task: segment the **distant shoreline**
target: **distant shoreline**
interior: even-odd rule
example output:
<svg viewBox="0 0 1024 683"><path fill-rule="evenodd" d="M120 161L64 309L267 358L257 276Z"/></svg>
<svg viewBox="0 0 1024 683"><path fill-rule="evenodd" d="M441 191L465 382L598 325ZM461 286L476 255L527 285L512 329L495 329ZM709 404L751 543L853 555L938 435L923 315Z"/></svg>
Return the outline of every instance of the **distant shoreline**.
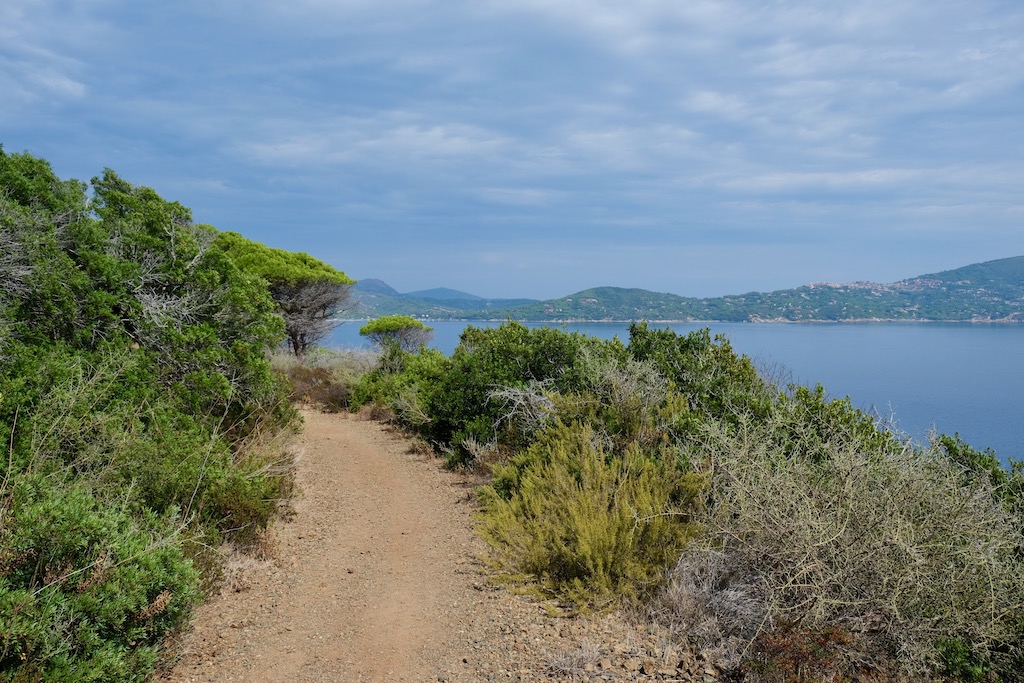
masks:
<svg viewBox="0 0 1024 683"><path fill-rule="evenodd" d="M426 323L435 322L493 323L515 322L533 324L551 323L556 324L630 324L636 322L646 322L650 324L774 324L882 324L905 323L928 324L1002 325L1017 325L1024 324L1024 319L1017 318L1009 319L981 319L959 320L893 318L889 319L873 318L845 319L817 319L799 320L775 319L735 320L714 319L708 320L686 319L650 319L646 318L626 319L586 319L578 318L556 319L535 319L503 318L474 319L458 318L438 318L411 316ZM340 323L351 322L366 322L370 317L338 319Z"/></svg>

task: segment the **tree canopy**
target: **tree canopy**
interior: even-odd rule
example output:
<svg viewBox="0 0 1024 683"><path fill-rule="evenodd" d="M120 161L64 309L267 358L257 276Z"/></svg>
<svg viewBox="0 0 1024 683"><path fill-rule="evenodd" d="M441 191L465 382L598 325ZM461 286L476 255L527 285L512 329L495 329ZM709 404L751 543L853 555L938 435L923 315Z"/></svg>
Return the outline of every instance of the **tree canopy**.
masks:
<svg viewBox="0 0 1024 683"><path fill-rule="evenodd" d="M296 356L303 356L310 345L323 338L338 324L336 317L347 308L350 300L350 288L356 282L343 272L307 254L276 249L247 239L233 231L218 234L214 246L230 257L240 268L264 278L284 320L289 345Z"/></svg>
<svg viewBox="0 0 1024 683"><path fill-rule="evenodd" d="M391 343L397 344L402 351L411 352L430 341L433 329L425 325L420 321L409 316L401 315L392 315L371 320L361 327L359 331L360 335L367 337L371 342L382 348Z"/></svg>

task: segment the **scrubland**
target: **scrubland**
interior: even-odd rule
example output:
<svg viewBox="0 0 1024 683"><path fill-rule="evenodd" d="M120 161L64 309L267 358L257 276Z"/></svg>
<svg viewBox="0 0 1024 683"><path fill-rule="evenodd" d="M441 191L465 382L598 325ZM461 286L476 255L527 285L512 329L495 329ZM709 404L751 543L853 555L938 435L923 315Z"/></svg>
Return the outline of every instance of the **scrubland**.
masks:
<svg viewBox="0 0 1024 683"><path fill-rule="evenodd" d="M743 681L882 680L1017 681L1024 675L1024 470L943 434L922 445L822 389L780 385L705 329L685 336L635 323L626 342L515 324L466 330L450 358L424 346L412 350L382 336L380 353L318 351L292 320L291 348L305 358L277 354L287 329L267 276L238 265L214 228L193 223L188 209L106 171L87 186L57 178L44 160L0 152L0 521L0 679L12 681L139 681L165 666L198 601L218 584L223 555L256 548L293 493L294 462L284 442L299 425L296 402L334 411L363 411L404 428L455 468L478 475L479 528L493 576L551 601L566 615L623 611L659 625L679 646L714 658L724 677ZM290 307L302 290L287 254L272 252L281 261ZM345 276L303 254L296 267L329 273L336 288ZM236 235L230 246L250 255L263 252Z"/></svg>
<svg viewBox="0 0 1024 683"><path fill-rule="evenodd" d="M480 531L489 544L489 563L505 580L557 602L570 615L623 608L661 624L683 644L711 654L728 677L750 681L845 680L1019 680L1024 670L1024 550L1021 466L1004 469L993 453L975 451L955 436L936 435L927 445L910 442L889 425L816 387L780 386L706 330L683 336L635 323L627 343L511 323L490 329L468 328L450 359L425 347L413 354L385 345L378 367L360 378L352 390L351 408L370 405L433 445L453 467L482 471L489 482L480 489Z"/></svg>

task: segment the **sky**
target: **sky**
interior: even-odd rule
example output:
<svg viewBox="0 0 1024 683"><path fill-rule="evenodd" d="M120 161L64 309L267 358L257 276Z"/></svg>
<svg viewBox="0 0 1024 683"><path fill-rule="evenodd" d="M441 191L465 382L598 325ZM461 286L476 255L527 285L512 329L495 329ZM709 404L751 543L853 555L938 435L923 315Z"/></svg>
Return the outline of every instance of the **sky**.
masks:
<svg viewBox="0 0 1024 683"><path fill-rule="evenodd" d="M402 292L444 286L488 297L554 298L602 284L700 297L776 290L818 281L891 281L1024 253L1024 4L1017 0L363 0L174 0L4 0L0 5L0 142L8 153L25 151L49 160L60 177L87 180L108 168L191 208L195 219L279 248L310 253L357 278L380 278Z"/></svg>

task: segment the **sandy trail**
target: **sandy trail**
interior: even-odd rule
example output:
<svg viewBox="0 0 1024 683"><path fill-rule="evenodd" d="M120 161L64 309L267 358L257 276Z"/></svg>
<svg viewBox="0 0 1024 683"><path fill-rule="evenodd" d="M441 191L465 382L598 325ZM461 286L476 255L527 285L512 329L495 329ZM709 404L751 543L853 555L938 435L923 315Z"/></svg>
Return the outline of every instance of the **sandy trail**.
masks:
<svg viewBox="0 0 1024 683"><path fill-rule="evenodd" d="M654 633L641 633L614 614L596 620L553 618L544 604L490 584L476 559L484 548L473 530L473 482L466 476L444 470L435 458L410 450L410 442L377 423L342 414L305 413L305 429L299 438L298 497L293 520L276 524L270 536L270 559L237 558L229 563L225 590L200 607L191 631L183 638L180 661L163 679L175 683L238 681L261 683L365 682L390 681L464 683L519 681L621 681L652 680L714 682L691 658L683 661Z"/></svg>
<svg viewBox="0 0 1024 683"><path fill-rule="evenodd" d="M276 528L275 560L248 568L245 591L219 596L201 608L183 660L171 675L173 681L418 681L448 679L447 671L466 667L451 640L464 626L466 596L482 597L481 579L469 559L478 549L471 530L469 484L464 477L442 471L429 457L409 453L407 443L385 431L379 424L347 416L308 412L300 440L301 460L297 478L301 491L294 520Z"/></svg>

